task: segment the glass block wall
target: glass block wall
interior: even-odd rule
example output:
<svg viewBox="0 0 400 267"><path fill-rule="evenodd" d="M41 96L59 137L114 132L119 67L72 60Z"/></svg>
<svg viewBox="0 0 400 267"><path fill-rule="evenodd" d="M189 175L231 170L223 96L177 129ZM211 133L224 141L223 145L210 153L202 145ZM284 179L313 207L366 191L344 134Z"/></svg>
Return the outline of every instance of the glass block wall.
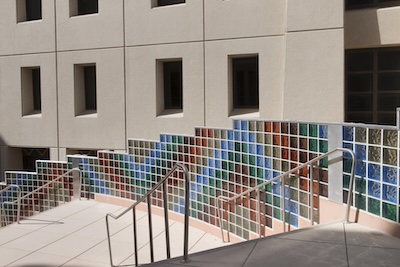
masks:
<svg viewBox="0 0 400 267"><path fill-rule="evenodd" d="M217 206L217 196L233 196L274 177L324 153L341 139L340 146L354 150L357 158L355 192L352 199L354 205L367 212L393 222L399 223L399 164L398 155L399 151L398 130L393 128L351 124L340 125L303 122L234 120L232 129L204 128L195 128L195 135L160 134L160 141L128 139L128 153L118 153L107 151L99 151L97 157L77 156L69 156L67 166L62 172L77 166L81 169L85 183L83 193L92 198L97 194L108 195L135 200L142 196L177 162L183 163L188 167L190 178L190 215L194 218L218 226ZM309 169L303 168L285 180L285 203L286 221L295 228L300 227L300 220L310 220L310 192ZM251 195L234 207L226 206L231 228L234 233L244 238L250 238L250 233L257 233L257 206L255 196ZM282 215L281 200L281 183L277 182L263 187L261 198L262 204L260 208L262 229L273 228L276 221L280 220ZM329 176L328 159L320 161L313 171L314 177L320 181L314 183L314 200L315 219L318 223L318 196L329 198L329 179L336 178ZM168 183L169 210L183 214L184 204L184 190L183 173L179 170ZM347 202L351 162L350 158L344 154L342 183L343 203ZM38 175L54 175L53 162L41 162L47 166L40 168L38 163ZM163 193L157 190L152 200L153 205L162 206ZM36 176L22 178L17 174L9 173L9 182L20 179L35 180ZM343 136L330 136L330 127L341 127Z"/></svg>

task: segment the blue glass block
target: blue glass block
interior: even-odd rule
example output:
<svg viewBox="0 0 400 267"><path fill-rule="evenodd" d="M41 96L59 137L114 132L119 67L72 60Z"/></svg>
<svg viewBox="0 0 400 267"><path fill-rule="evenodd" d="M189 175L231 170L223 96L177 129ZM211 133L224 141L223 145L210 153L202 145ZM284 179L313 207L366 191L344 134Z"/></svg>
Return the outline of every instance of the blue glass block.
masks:
<svg viewBox="0 0 400 267"><path fill-rule="evenodd" d="M270 157L266 157L264 160L264 167L270 169L272 168L272 159Z"/></svg>
<svg viewBox="0 0 400 267"><path fill-rule="evenodd" d="M110 195L110 189L105 188L107 189L105 189L105 194L108 195Z"/></svg>
<svg viewBox="0 0 400 267"><path fill-rule="evenodd" d="M257 145L257 155L262 156L264 155L264 147L261 145Z"/></svg>
<svg viewBox="0 0 400 267"><path fill-rule="evenodd" d="M165 143L162 143L160 149L163 151L165 151L167 146L166 145Z"/></svg>
<svg viewBox="0 0 400 267"><path fill-rule="evenodd" d="M272 176L272 171L270 170L265 170L264 173L265 180L271 180Z"/></svg>
<svg viewBox="0 0 400 267"><path fill-rule="evenodd" d="M384 184L383 185L382 196L383 200L396 204L397 204L397 199L398 191L397 187Z"/></svg>
<svg viewBox="0 0 400 267"><path fill-rule="evenodd" d="M240 141L241 140L241 136L239 131L235 131L234 134L234 140L236 141Z"/></svg>
<svg viewBox="0 0 400 267"><path fill-rule="evenodd" d="M179 206L176 204L173 205L173 209L175 212L179 212Z"/></svg>
<svg viewBox="0 0 400 267"><path fill-rule="evenodd" d="M328 126L326 125L320 125L319 128L319 137L322 138L327 139L328 137Z"/></svg>
<svg viewBox="0 0 400 267"><path fill-rule="evenodd" d="M156 150L160 150L161 148L161 144L160 143L156 143L156 147L155 145L156 149Z"/></svg>
<svg viewBox="0 0 400 267"><path fill-rule="evenodd" d="M249 144L249 151L247 151L251 154L256 154L256 145L254 144Z"/></svg>
<svg viewBox="0 0 400 267"><path fill-rule="evenodd" d="M135 168L133 169L137 171L140 170L140 165L139 164L135 164L134 166Z"/></svg>
<svg viewBox="0 0 400 267"><path fill-rule="evenodd" d="M276 195L280 196L281 194L281 187L280 183L273 183L272 188L273 186L273 193Z"/></svg>
<svg viewBox="0 0 400 267"><path fill-rule="evenodd" d="M275 171L274 170L273 175L274 178L280 175L282 173Z"/></svg>
<svg viewBox="0 0 400 267"><path fill-rule="evenodd" d="M161 153L158 149L156 152L156 158L160 158L161 157Z"/></svg>
<svg viewBox="0 0 400 267"><path fill-rule="evenodd" d="M197 190L195 190L199 193L202 193L202 185L201 184L197 184Z"/></svg>
<svg viewBox="0 0 400 267"><path fill-rule="evenodd" d="M222 150L222 154L220 155L223 157L220 157L224 160L227 160L228 158L228 152L224 150Z"/></svg>
<svg viewBox="0 0 400 267"><path fill-rule="evenodd" d="M366 163L361 161L357 161L356 164L356 175L363 177L366 177Z"/></svg>
<svg viewBox="0 0 400 267"><path fill-rule="evenodd" d="M123 155L124 161L128 161L129 160L128 157L129 159L128 155L124 155L124 157Z"/></svg>
<svg viewBox="0 0 400 267"><path fill-rule="evenodd" d="M346 141L353 141L354 139L354 129L353 127L345 126L343 128L343 140Z"/></svg>
<svg viewBox="0 0 400 267"><path fill-rule="evenodd" d="M221 164L222 166L221 161L222 160L215 160L215 168L219 170L220 168L221 170Z"/></svg>
<svg viewBox="0 0 400 267"><path fill-rule="evenodd" d="M381 184L377 182L372 181L368 181L368 194L371 196L378 198L380 198L381 194L380 190L381 188Z"/></svg>
<svg viewBox="0 0 400 267"><path fill-rule="evenodd" d="M172 141L172 136L170 135L166 135L166 141L167 143L171 143Z"/></svg>
<svg viewBox="0 0 400 267"><path fill-rule="evenodd" d="M288 199L290 198L290 188L287 186L285 186L285 198Z"/></svg>
<svg viewBox="0 0 400 267"><path fill-rule="evenodd" d="M140 171L143 172L145 171L145 166L144 165L140 165Z"/></svg>
<svg viewBox="0 0 400 267"><path fill-rule="evenodd" d="M145 167L145 172L148 173L150 172L150 167L151 166L147 165Z"/></svg>
<svg viewBox="0 0 400 267"><path fill-rule="evenodd" d="M385 166L383 166L383 181L391 184L398 185L397 172L397 168Z"/></svg>
<svg viewBox="0 0 400 267"><path fill-rule="evenodd" d="M248 140L248 133L246 132L242 132L241 135L241 141L244 142L248 142L249 138Z"/></svg>
<svg viewBox="0 0 400 267"><path fill-rule="evenodd" d="M182 214L186 213L185 212L184 206L180 206L180 211L178 211Z"/></svg>
<svg viewBox="0 0 400 267"><path fill-rule="evenodd" d="M292 213L290 215L290 224L296 227L298 227L298 216Z"/></svg>
<svg viewBox="0 0 400 267"><path fill-rule="evenodd" d="M214 152L214 157L218 159L219 158L221 158L221 150L217 149L215 149Z"/></svg>
<svg viewBox="0 0 400 267"><path fill-rule="evenodd" d="M369 165L368 163L368 176L370 179L379 180L381 176L380 165L370 163Z"/></svg>
<svg viewBox="0 0 400 267"><path fill-rule="evenodd" d="M240 121L238 120L234 120L233 123L233 128L236 130L240 130Z"/></svg>
<svg viewBox="0 0 400 267"><path fill-rule="evenodd" d="M248 121L241 121L241 130L243 131L247 131L248 129Z"/></svg>
<svg viewBox="0 0 400 267"><path fill-rule="evenodd" d="M190 194L190 199L192 200L196 200L197 198L196 193L192 191Z"/></svg>
<svg viewBox="0 0 400 267"><path fill-rule="evenodd" d="M225 140L221 140L221 149L224 149L222 150L227 149L228 145L227 147L227 141Z"/></svg>
<svg viewBox="0 0 400 267"><path fill-rule="evenodd" d="M250 132L249 135L249 142L251 142L255 143L256 141L256 134L252 132Z"/></svg>
<svg viewBox="0 0 400 267"><path fill-rule="evenodd" d="M155 152L156 151L152 150L150 152L150 157L155 157Z"/></svg>
<svg viewBox="0 0 400 267"><path fill-rule="evenodd" d="M150 164L150 159L149 158L145 158L145 164Z"/></svg>
<svg viewBox="0 0 400 267"><path fill-rule="evenodd" d="M228 150L233 151L234 149L234 142L230 141L228 141Z"/></svg>
<svg viewBox="0 0 400 267"><path fill-rule="evenodd" d="M215 169L211 169L210 167L209 172L209 174L207 174L211 177L215 177Z"/></svg>
<svg viewBox="0 0 400 267"><path fill-rule="evenodd" d="M190 182L190 188L191 192L195 192L196 188L196 184L194 182ZM198 184L197 177L198 175L196 175L196 181Z"/></svg>
<svg viewBox="0 0 400 267"><path fill-rule="evenodd" d="M215 167L215 163L214 159L208 159L208 166L211 167Z"/></svg>
<svg viewBox="0 0 400 267"><path fill-rule="evenodd" d="M366 160L366 146L364 145L355 145L355 150L356 158L359 160Z"/></svg>
<svg viewBox="0 0 400 267"><path fill-rule="evenodd" d="M257 158L256 156L257 162L257 166L259 167L263 167L264 165L264 158L259 156Z"/></svg>
<svg viewBox="0 0 400 267"><path fill-rule="evenodd" d="M234 135L233 133L235 132L232 130L228 130L227 133L227 139L230 140L234 140L234 137L233 139Z"/></svg>
<svg viewBox="0 0 400 267"><path fill-rule="evenodd" d="M183 197L179 197L179 205L184 206L185 205L185 201Z"/></svg>
<svg viewBox="0 0 400 267"><path fill-rule="evenodd" d="M208 175L209 171L207 167L202 167L202 174L204 175Z"/></svg>
<svg viewBox="0 0 400 267"><path fill-rule="evenodd" d="M203 182L202 180L203 185L207 185L208 187L209 183L209 178L207 176L203 176Z"/></svg>

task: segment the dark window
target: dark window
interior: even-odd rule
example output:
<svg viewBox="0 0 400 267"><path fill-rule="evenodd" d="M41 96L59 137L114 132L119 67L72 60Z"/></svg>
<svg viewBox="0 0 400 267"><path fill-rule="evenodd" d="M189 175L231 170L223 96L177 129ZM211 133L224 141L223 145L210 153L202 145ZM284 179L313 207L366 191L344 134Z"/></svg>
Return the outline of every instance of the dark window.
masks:
<svg viewBox="0 0 400 267"><path fill-rule="evenodd" d="M41 0L25 0L26 12L26 19L27 21L36 20L42 19L42 11Z"/></svg>
<svg viewBox="0 0 400 267"><path fill-rule="evenodd" d="M185 0L157 0L157 6L164 6L178 4L185 3Z"/></svg>
<svg viewBox="0 0 400 267"><path fill-rule="evenodd" d="M45 148L41 149L35 148L37 149L29 148L23 148L22 151L23 169L27 171L36 171L36 160L50 160L49 149Z"/></svg>
<svg viewBox="0 0 400 267"><path fill-rule="evenodd" d="M383 7L400 5L400 1L398 0L346 0L346 8L349 9L358 9L376 7Z"/></svg>
<svg viewBox="0 0 400 267"><path fill-rule="evenodd" d="M396 125L396 108L400 106L400 48L384 48L380 49L370 49L350 50L346 51L346 101L345 120L349 122L354 122L371 123L392 125Z"/></svg>
<svg viewBox="0 0 400 267"><path fill-rule="evenodd" d="M40 72L40 68L35 68L37 69L32 69L32 80L33 98L33 102L34 110L36 111L40 111L41 109L41 83Z"/></svg>
<svg viewBox="0 0 400 267"><path fill-rule="evenodd" d="M96 66L85 66L84 69L84 77L85 97L85 104L86 110L95 110L97 109L96 98Z"/></svg>
<svg viewBox="0 0 400 267"><path fill-rule="evenodd" d="M164 92L164 109L182 109L183 104L182 103L182 60L179 61L163 62Z"/></svg>
<svg viewBox="0 0 400 267"><path fill-rule="evenodd" d="M78 15L84 15L89 14L98 13L98 0L78 0Z"/></svg>
<svg viewBox="0 0 400 267"><path fill-rule="evenodd" d="M241 108L259 108L259 89L258 66L258 56L253 57L246 57L232 58L232 72L233 106L234 109Z"/></svg>

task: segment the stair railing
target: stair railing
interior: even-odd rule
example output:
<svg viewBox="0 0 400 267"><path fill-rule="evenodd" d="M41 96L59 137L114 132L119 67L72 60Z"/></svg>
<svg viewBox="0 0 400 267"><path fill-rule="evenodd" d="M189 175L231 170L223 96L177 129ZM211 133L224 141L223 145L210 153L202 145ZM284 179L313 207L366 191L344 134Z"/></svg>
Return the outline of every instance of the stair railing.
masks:
<svg viewBox="0 0 400 267"><path fill-rule="evenodd" d="M58 203L55 190L60 189L59 184L61 183L62 198L62 202L65 203L65 193L64 178L70 174L75 171L80 171L79 168L74 168L55 178L49 181L32 191L22 196L21 195L21 189L19 189L19 194L17 200L11 201L6 201L2 203L2 211L5 211L4 206L8 204L9 205L17 205L16 221L19 225L21 218L21 203L28 205L30 204L32 208L31 209L34 213L36 209L35 201L42 200L37 198L38 195L47 195L47 203L46 207L43 206L39 206L39 212L41 207L45 210L51 209L52 207L56 207ZM6 224L8 224L9 220L8 216L5 216ZM50 204L52 198L53 205ZM24 217L29 217L29 212L27 216ZM52 190L52 196L50 195ZM30 209L27 211L30 212Z"/></svg>
<svg viewBox="0 0 400 267"><path fill-rule="evenodd" d="M3 193L4 194L14 194L15 190L17 191L17 197L16 195L17 200L16 200L18 205L17 212L18 215L20 212L19 207L20 209L20 204L19 206L21 195L21 189L18 185L12 184L5 187L5 188L0 191L0 198L3 198ZM8 217L6 213L6 209L4 205L12 203L9 201L3 201L1 202L0 219L0 229L3 225L3 221L5 226L8 224ZM10 190L11 189L14 191L10 192ZM4 196L6 198L9 196ZM11 196L14 197L14 196L15 195Z"/></svg>
<svg viewBox="0 0 400 267"><path fill-rule="evenodd" d="M262 187L274 182L281 181L281 216L283 224L283 231L285 232L286 219L285 196L285 177L298 171L309 165L310 167L310 199L309 203L310 207L309 215L311 219L311 224L314 225L314 194L313 183L314 181L312 169L315 163L336 152L340 152L349 153L352 158L352 163L350 179L349 190L345 215L345 222L349 224L349 219L354 181L354 173L356 160L354 152L352 150L344 148L336 148L302 164L297 167L283 173L270 180L264 182L258 185L232 197L219 196L217 202L217 206L220 228L223 242L225 242L221 206L224 200L228 205L235 204L238 199L243 199L251 195L249 194L256 191L257 203L257 217L256 217L259 235L261 237L260 209L260 192ZM231 229L229 217L227 216L227 239L230 243L230 235Z"/></svg>
<svg viewBox="0 0 400 267"><path fill-rule="evenodd" d="M150 256L152 262L154 262L153 233L152 224L151 201L151 197L154 192L162 186L163 194L164 221L165 229L166 249L167 259L170 259L170 247L169 224L168 213L167 180L179 167L184 171L185 179L185 197L184 220L184 239L183 258L182 262L188 262L188 249L189 227L189 212L190 202L189 198L190 188L190 178L188 174L188 170L186 166L180 163L176 163L166 175L143 196L137 201L118 215L115 215L109 212L106 216L107 235L108 239L110 262L112 267L114 267L111 246L111 239L109 225L109 219L110 217L117 220L127 213L132 209L133 223L134 253L135 265L138 266L138 252L137 237L136 214L136 207L141 203L147 200L147 201L149 232Z"/></svg>

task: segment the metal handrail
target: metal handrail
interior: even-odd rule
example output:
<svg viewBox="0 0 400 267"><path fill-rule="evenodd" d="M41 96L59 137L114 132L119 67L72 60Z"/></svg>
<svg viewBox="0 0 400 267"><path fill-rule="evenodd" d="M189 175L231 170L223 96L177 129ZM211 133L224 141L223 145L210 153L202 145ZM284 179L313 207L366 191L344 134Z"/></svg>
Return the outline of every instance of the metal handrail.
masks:
<svg viewBox="0 0 400 267"><path fill-rule="evenodd" d="M78 168L74 168L70 170L61 175L54 179L42 185L36 189L28 193L21 197L21 191L20 191L18 199L14 201L10 201L4 202L2 203L2 207L6 204L13 204L17 203L17 221L18 225L20 223L20 219L21 201L28 198L28 197L57 182L68 175L74 171L80 171L80 169ZM65 192L64 183L62 183L63 200L65 204ZM31 198L33 209L34 211L35 209L34 198ZM48 201L48 206L50 209L50 201ZM49 196L50 192L50 191L46 192Z"/></svg>
<svg viewBox="0 0 400 267"><path fill-rule="evenodd" d="M0 191L0 196L5 192L11 188L16 188L17 190L17 197L18 205L17 214L19 214L20 208L19 203L21 196L21 189L18 185L12 184L5 187L5 188ZM6 226L8 223L8 219L6 216L4 207L6 204L10 204L10 201L5 201L1 203L0 218L0 228L2 227L3 223L2 215L3 216L4 216L6 223L7 221Z"/></svg>
<svg viewBox="0 0 400 267"><path fill-rule="evenodd" d="M154 255L152 229L151 200L151 195L159 188L163 185L163 195L164 217L166 241L166 248L167 258L170 259L170 240L169 236L168 213L168 208L167 187L166 180L174 173L177 168L181 168L184 172L185 176L185 195L184 230L184 241L183 262L188 262L188 248L189 226L189 210L190 204L189 200L190 186L190 180L187 167L181 163L177 163L172 168L164 177L143 196L137 201L118 215L110 213L106 214L106 223L111 267L114 267L112 255L110 231L109 226L109 217L110 217L116 220L132 210L133 214L133 224L134 246L135 265L138 266L137 245L136 213L136 207L147 199L148 212L149 234L150 250L151 262L154 262Z"/></svg>
<svg viewBox="0 0 400 267"><path fill-rule="evenodd" d="M348 223L349 222L349 218L351 203L351 198L353 189L354 181L354 172L356 160L354 152L352 150L344 148L336 148L307 162L303 163L297 167L290 170L286 172L281 174L274 178L258 185L232 197L219 196L217 200L217 206L219 221L223 243L225 241L222 220L221 207L220 202L225 201L229 204L235 200L244 197L252 192L257 191L257 223L259 228L258 231L261 238L260 210L259 212L260 200L260 191L262 187L276 181L281 180L281 201L282 213L283 231L285 232L286 217L285 210L285 181L284 177L288 175L296 172L306 166L310 165L311 169L310 174L310 214L312 226L314 224L313 191L313 179L312 168L314 163L338 151L348 153L351 155L352 159L351 177L350 180L349 189L346 212L345 215L345 222ZM229 220L228 218L228 228L227 233L228 243L230 240L229 232L231 232Z"/></svg>

